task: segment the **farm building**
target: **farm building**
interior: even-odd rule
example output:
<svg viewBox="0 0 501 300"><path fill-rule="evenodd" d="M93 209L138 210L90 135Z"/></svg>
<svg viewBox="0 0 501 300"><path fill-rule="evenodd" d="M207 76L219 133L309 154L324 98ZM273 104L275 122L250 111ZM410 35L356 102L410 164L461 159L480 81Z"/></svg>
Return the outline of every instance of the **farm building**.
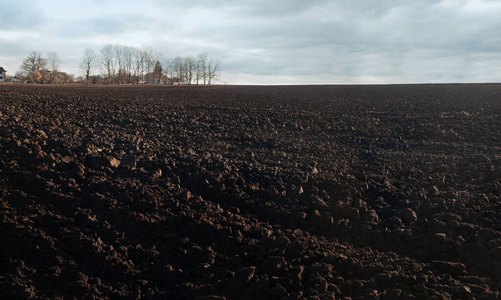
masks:
<svg viewBox="0 0 501 300"><path fill-rule="evenodd" d="M6 82L7 80L6 73L7 71L2 67L0 67L0 82Z"/></svg>

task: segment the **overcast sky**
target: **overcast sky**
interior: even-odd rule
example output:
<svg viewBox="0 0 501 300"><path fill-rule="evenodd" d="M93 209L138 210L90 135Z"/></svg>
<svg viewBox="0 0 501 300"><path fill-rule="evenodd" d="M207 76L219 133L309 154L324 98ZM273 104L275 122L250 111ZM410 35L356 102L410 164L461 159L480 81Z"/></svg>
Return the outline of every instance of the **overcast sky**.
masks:
<svg viewBox="0 0 501 300"><path fill-rule="evenodd" d="M221 83L236 84L375 83L493 82L501 82L501 1L493 0L316 0L198 0L184 1L146 0L106 0L72 1L46 0L42 1L18 0L12 1L0 0L0 65L8 71L8 75L14 75L31 50L46 53L53 51L60 55L61 71L81 76L78 65L87 47L99 51L105 44L117 44L140 48L149 47L164 54L168 58L205 53L221 61Z"/></svg>

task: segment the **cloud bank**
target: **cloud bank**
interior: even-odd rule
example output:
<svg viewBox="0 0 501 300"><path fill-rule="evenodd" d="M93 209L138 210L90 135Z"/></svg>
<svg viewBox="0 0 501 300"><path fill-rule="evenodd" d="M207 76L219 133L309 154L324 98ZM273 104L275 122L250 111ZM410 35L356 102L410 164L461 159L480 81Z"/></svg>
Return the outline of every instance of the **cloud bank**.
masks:
<svg viewBox="0 0 501 300"><path fill-rule="evenodd" d="M303 1L291 0L263 1L232 1L218 0L181 2L156 0L128 1L103 0L99 1L18 1L0 3L4 25L0 29L0 65L13 74L30 51L57 52L61 60L61 70L81 76L78 65L85 48L100 49L108 43L139 47L149 46L171 58L208 52L210 56L221 59L221 82L232 84L298 84L321 83L417 83L440 82L501 82L501 17L501 5L500 1L476 0L375 1L371 0Z"/></svg>

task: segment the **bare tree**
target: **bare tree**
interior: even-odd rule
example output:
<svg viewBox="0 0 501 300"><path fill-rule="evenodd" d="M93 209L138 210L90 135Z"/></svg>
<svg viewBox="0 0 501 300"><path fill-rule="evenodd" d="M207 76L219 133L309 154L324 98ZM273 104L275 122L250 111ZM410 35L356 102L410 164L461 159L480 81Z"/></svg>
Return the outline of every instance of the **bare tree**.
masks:
<svg viewBox="0 0 501 300"><path fill-rule="evenodd" d="M80 68L85 75L86 83L89 84L90 82L90 77L92 69L95 65L97 57L97 55L94 50L88 48L84 51L84 55L81 62L80 63Z"/></svg>
<svg viewBox="0 0 501 300"><path fill-rule="evenodd" d="M20 67L20 68L24 70L28 73L30 73L34 71L40 71L46 67L47 63L46 59L41 56L41 53L37 53L36 51L32 51L29 55L23 62Z"/></svg>
<svg viewBox="0 0 501 300"><path fill-rule="evenodd" d="M138 57L138 63L140 71L139 73L140 75L140 83L145 83L145 72L148 73L149 71L148 69L149 65L148 61L150 60L151 53L146 49L141 49L143 50L139 50Z"/></svg>
<svg viewBox="0 0 501 300"><path fill-rule="evenodd" d="M155 77L155 83L157 83L159 84L163 75L163 70L162 65L158 59L155 64L154 70L153 73Z"/></svg>
<svg viewBox="0 0 501 300"><path fill-rule="evenodd" d="M132 77L134 57L134 48L125 46L123 49L124 61L124 68L126 79L126 83L128 84L132 83Z"/></svg>
<svg viewBox="0 0 501 300"><path fill-rule="evenodd" d="M194 58L192 57L187 57L185 58L187 69L187 82L188 84L192 84L193 83L194 75L196 71L196 62Z"/></svg>
<svg viewBox="0 0 501 300"><path fill-rule="evenodd" d="M50 75L52 83L55 84L57 83L59 67L59 58L56 52L49 52L48 54L48 58L47 60L49 65L51 69L51 73Z"/></svg>
<svg viewBox="0 0 501 300"><path fill-rule="evenodd" d="M65 73L66 72L62 72L60 73L61 77L62 83L65 84L74 82L75 78L74 79L74 75Z"/></svg>
<svg viewBox="0 0 501 300"><path fill-rule="evenodd" d="M168 59L164 59L162 64L163 68L163 72L168 79L169 79L171 83L173 82L174 72L172 60Z"/></svg>
<svg viewBox="0 0 501 300"><path fill-rule="evenodd" d="M197 86L199 83L200 79L204 78L203 77L203 72L202 65L200 59L197 59L195 68L196 68L195 75L195 79Z"/></svg>
<svg viewBox="0 0 501 300"><path fill-rule="evenodd" d="M142 50L141 49L142 74L142 78L143 84L149 82L150 80L150 73L152 73L154 66L155 63L153 57L153 50L149 47L146 48Z"/></svg>
<svg viewBox="0 0 501 300"><path fill-rule="evenodd" d="M42 81L42 75L40 71L35 70L28 73L28 78L31 82L38 83Z"/></svg>
<svg viewBox="0 0 501 300"><path fill-rule="evenodd" d="M111 45L106 45L100 50L101 56L101 64L103 71L103 72L107 78L108 85L109 84L110 84L112 80L112 76L114 76L114 55L113 46Z"/></svg>
<svg viewBox="0 0 501 300"><path fill-rule="evenodd" d="M42 83L46 84L50 82L52 78L52 76L51 72L46 69L44 69L40 71L41 77L41 83Z"/></svg>
<svg viewBox="0 0 501 300"><path fill-rule="evenodd" d="M175 75L174 78L175 76L174 80L178 83L184 82L185 75L184 73L183 62L183 58L179 56L173 60L173 67Z"/></svg>
<svg viewBox="0 0 501 300"><path fill-rule="evenodd" d="M126 46L117 45L116 44L114 48L115 54L115 60L117 69L116 78L116 83L120 84L124 83L125 67L125 50Z"/></svg>
<svg viewBox="0 0 501 300"><path fill-rule="evenodd" d="M133 56L134 58L134 65L135 83L138 84L142 78L142 74L144 73L142 69L142 57L141 50L134 48Z"/></svg>
<svg viewBox="0 0 501 300"><path fill-rule="evenodd" d="M186 58L181 58L181 66L183 77L183 83L186 84L188 83L189 76L188 71L188 63Z"/></svg>
<svg viewBox="0 0 501 300"><path fill-rule="evenodd" d="M208 64L207 68L208 76L208 84L210 85L212 80L216 79L218 75L219 71L219 64L220 64L219 60L215 60L211 59Z"/></svg>
<svg viewBox="0 0 501 300"><path fill-rule="evenodd" d="M28 79L32 82L42 82L42 76L40 72L45 69L47 63L46 59L41 56L41 53L37 53L36 51L32 51L28 56L23 62L20 67L21 69L25 71Z"/></svg>
<svg viewBox="0 0 501 300"><path fill-rule="evenodd" d="M207 82L208 77L207 66L207 53L203 52L205 53L201 53L198 57L198 64L197 73L200 77L200 79L203 79L203 84L205 85Z"/></svg>

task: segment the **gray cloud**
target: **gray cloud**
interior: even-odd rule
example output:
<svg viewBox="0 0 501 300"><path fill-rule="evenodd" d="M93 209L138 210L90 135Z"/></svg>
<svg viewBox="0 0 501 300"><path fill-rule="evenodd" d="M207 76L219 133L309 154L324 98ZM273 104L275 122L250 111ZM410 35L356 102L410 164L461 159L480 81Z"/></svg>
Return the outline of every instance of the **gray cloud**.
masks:
<svg viewBox="0 0 501 300"><path fill-rule="evenodd" d="M36 30L38 26L45 23L45 16L41 13L39 8L37 4L33 4L32 1L22 0L16 1L3 1L0 4L0 9L2 16L2 30L12 30L27 29Z"/></svg>
<svg viewBox="0 0 501 300"><path fill-rule="evenodd" d="M106 44L113 43L137 47L150 46L170 57L181 55L195 55L202 52L221 59L222 80L231 83L257 83L414 82L468 82L495 81L501 79L501 69L494 68L501 63L501 36L497 33L501 25L501 2L484 0L457 1L453 0L397 1L370 0L264 1L195 0L187 4L180 1L127 1L105 0L74 8L63 1L51 1L52 10L34 0L0 5L0 10L8 16L8 25L0 29L1 43L8 46L0 59L16 61L2 64L17 67L30 50L56 51L65 63L64 67L76 73L79 58L86 47L98 49Z"/></svg>

